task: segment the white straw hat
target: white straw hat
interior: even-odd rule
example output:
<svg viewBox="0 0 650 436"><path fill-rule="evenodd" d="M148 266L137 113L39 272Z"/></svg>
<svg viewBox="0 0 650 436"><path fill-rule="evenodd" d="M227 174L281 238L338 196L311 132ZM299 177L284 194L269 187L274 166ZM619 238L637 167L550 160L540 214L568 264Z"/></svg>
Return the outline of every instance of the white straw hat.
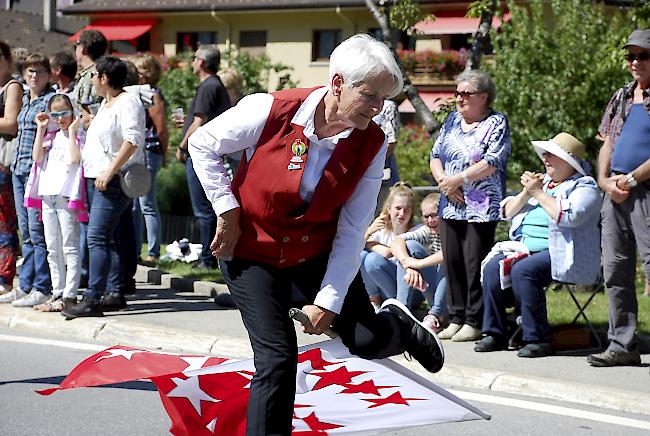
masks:
<svg viewBox="0 0 650 436"><path fill-rule="evenodd" d="M583 175L587 175L586 174L580 163L584 155L585 149L584 145L575 137L562 131L549 141L531 141L536 152L543 162L543 152L548 152L559 157L566 162Z"/></svg>

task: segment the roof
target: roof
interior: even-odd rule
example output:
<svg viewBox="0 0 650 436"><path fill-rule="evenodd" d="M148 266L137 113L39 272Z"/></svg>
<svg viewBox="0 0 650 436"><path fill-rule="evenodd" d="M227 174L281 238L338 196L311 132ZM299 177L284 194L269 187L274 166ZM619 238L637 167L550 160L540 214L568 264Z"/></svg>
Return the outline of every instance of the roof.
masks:
<svg viewBox="0 0 650 436"><path fill-rule="evenodd" d="M0 28L2 31L0 38L12 47L24 47L31 51L35 51L50 54L60 51L67 42L68 33L59 31L45 31L43 28L43 15L16 11L10 11L0 10ZM74 20L79 22L77 28L83 27L85 20Z"/></svg>
<svg viewBox="0 0 650 436"><path fill-rule="evenodd" d="M365 0L85 0L64 8L62 12L67 15L102 13L147 12L182 12L219 11L231 11L287 9L351 7L365 7ZM460 3L456 0L422 0L418 3Z"/></svg>

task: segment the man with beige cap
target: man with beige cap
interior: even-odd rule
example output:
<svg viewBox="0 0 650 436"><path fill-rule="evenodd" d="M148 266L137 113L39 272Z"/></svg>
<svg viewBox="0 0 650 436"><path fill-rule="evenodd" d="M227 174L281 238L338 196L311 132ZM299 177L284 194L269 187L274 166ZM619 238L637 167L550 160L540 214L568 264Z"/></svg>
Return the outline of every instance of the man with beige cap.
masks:
<svg viewBox="0 0 650 436"><path fill-rule="evenodd" d="M605 111L599 130L604 141L599 154L598 182L605 195L602 208L602 234L603 270L609 305L609 346L604 352L587 356L589 365L600 367L623 365L639 365L641 361L636 334L638 306L635 288L636 266L636 252L638 248L646 278L650 273L650 180L650 97L648 93L650 85L650 29L634 30L625 44L627 65L634 80L614 93Z"/></svg>

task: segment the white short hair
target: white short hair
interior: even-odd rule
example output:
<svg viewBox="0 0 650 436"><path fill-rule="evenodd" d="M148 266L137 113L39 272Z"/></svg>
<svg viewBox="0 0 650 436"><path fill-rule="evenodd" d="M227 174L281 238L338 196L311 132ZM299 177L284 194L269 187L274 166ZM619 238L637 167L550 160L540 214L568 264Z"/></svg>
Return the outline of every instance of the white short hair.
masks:
<svg viewBox="0 0 650 436"><path fill-rule="evenodd" d="M387 73L393 78L393 86L389 97L394 97L402 91L403 85L403 79L401 71L392 52L386 45L367 34L357 34L345 40L335 48L330 57L329 70L329 80L328 87L331 87L332 78L337 74L341 75L346 83L351 86L358 86L366 80Z"/></svg>

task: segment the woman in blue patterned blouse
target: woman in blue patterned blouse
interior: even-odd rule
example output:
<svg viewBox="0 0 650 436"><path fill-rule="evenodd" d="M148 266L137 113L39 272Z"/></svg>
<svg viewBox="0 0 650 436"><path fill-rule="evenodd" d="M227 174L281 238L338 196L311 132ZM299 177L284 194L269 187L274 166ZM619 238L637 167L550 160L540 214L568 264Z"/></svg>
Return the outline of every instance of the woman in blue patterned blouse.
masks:
<svg viewBox="0 0 650 436"><path fill-rule="evenodd" d="M477 70L461 73L456 80L456 111L449 114L432 149L430 165L432 173L442 192L438 215L442 218L441 229L442 247L447 278L450 325L440 333L440 338L458 342L477 340L481 335L483 300L480 279L480 262L488 253L494 241L495 228L499 218L499 205L505 194L506 164L511 151L509 128L506 116L490 108L496 94L495 85L487 74Z"/></svg>

